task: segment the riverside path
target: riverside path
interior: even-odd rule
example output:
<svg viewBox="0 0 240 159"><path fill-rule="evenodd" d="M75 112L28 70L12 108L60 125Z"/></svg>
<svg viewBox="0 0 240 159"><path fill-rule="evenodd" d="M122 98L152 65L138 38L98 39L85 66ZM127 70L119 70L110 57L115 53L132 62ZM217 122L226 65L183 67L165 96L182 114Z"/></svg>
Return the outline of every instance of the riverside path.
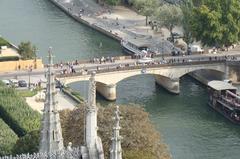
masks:
<svg viewBox="0 0 240 159"><path fill-rule="evenodd" d="M132 44L137 47L146 46L150 49L149 50L157 54L163 53L170 54L174 46L168 41L165 39L169 36L169 32L165 29L163 29L159 32L153 31L150 26L146 26L145 17L140 15L133 11L127 8L122 6L112 7L111 8L103 6L98 5L95 1L91 0L49 0L61 9L67 14L74 18L76 20L110 37L119 41L126 41Z"/></svg>

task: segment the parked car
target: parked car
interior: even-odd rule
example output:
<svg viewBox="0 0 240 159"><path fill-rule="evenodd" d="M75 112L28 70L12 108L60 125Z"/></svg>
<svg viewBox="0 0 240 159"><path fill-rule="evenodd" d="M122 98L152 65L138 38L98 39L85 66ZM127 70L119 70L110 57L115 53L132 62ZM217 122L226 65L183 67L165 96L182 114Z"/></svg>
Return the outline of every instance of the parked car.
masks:
<svg viewBox="0 0 240 159"><path fill-rule="evenodd" d="M27 82L24 80L19 80L18 82L18 86L21 87L27 87Z"/></svg>
<svg viewBox="0 0 240 159"><path fill-rule="evenodd" d="M1 80L5 85L10 86L10 81L8 80Z"/></svg>
<svg viewBox="0 0 240 159"><path fill-rule="evenodd" d="M174 32L173 31L172 36L177 37L181 37L181 34L176 32Z"/></svg>
<svg viewBox="0 0 240 159"><path fill-rule="evenodd" d="M10 85L16 87L18 87L18 80L14 79L10 79L9 82L10 80Z"/></svg>
<svg viewBox="0 0 240 159"><path fill-rule="evenodd" d="M56 84L55 82L55 88L59 88L59 89L63 88L63 85L60 81L56 80L55 79Z"/></svg>

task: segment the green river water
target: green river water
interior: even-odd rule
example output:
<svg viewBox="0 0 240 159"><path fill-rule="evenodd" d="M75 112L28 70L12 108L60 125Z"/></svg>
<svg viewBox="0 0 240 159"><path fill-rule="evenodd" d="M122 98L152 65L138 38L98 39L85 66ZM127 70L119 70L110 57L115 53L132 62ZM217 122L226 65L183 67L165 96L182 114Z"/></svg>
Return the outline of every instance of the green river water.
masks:
<svg viewBox="0 0 240 159"><path fill-rule="evenodd" d="M156 127L161 133L164 140L168 145L171 153L174 159L240 159L240 127L231 123L207 106L207 101L208 97L206 88L202 85L189 77L185 75L181 80L181 91L180 95L174 95L170 94L160 87L156 85L152 76L148 75L142 75L126 79L118 83L117 90L117 99L116 103L120 104L135 103L139 104L146 109ZM47 0L0 0L0 34L15 44L28 40L35 44L38 48L38 56L46 59L48 47L52 46L56 57L55 61L66 61L78 59L87 59L92 57L101 56L122 55L120 45L115 41L101 34L78 23L66 15ZM73 88L82 92L86 90L86 82L70 84ZM110 104L100 97L98 97L98 102L105 104ZM103 48L99 49L100 41Z"/></svg>

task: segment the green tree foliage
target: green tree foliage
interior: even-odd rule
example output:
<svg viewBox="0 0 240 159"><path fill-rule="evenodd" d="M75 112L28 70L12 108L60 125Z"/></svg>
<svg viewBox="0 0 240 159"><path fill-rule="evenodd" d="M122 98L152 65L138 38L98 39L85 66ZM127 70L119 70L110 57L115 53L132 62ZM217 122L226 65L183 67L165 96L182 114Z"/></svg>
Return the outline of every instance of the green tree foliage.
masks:
<svg viewBox="0 0 240 159"><path fill-rule="evenodd" d="M18 45L19 51L20 56L21 54L21 58L25 60L26 59L31 59L36 58L36 50L37 50L36 46L32 45L29 41L27 42L21 42L19 46Z"/></svg>
<svg viewBox="0 0 240 159"><path fill-rule="evenodd" d="M191 26L192 16L193 8L194 8L192 0L184 0L186 1L182 2L181 7L183 15L182 24L183 29L184 41L188 44L192 43L193 42L193 38L191 30Z"/></svg>
<svg viewBox="0 0 240 159"><path fill-rule="evenodd" d="M160 27L164 27L168 29L170 32L173 40L173 28L177 26L180 26L182 22L183 15L182 11L180 7L176 5L166 4L165 4L160 7L159 7L155 13L154 19L156 20L159 26Z"/></svg>
<svg viewBox="0 0 240 159"><path fill-rule="evenodd" d="M159 133L155 129L151 123L148 114L141 108L137 107L134 105L127 106L120 106L121 116L122 116L121 123L121 136L123 136L122 146L123 150L123 159L160 159L169 159L171 158L168 151L166 145L162 141ZM80 106L79 108L72 111L70 110L64 110L60 112L61 123L62 127L62 131L65 144L66 145L71 141L75 147L83 144L84 128L84 107ZM98 116L99 135L101 136L106 156L109 156L109 150L111 143L110 137L112 136L113 120L112 118L116 107L110 106L112 107L99 107ZM14 147L13 154L28 153L26 152L32 153L37 152L39 147L39 131L34 131L19 139Z"/></svg>
<svg viewBox="0 0 240 159"><path fill-rule="evenodd" d="M130 2L132 2L134 6L138 11L141 14L145 16L146 16L146 26L148 22L148 18L154 14L155 10L156 9L158 5L158 1L156 0L133 0Z"/></svg>
<svg viewBox="0 0 240 159"><path fill-rule="evenodd" d="M15 144L18 139L17 135L13 132L7 124L0 118L0 156L3 156L12 154L12 150Z"/></svg>
<svg viewBox="0 0 240 159"><path fill-rule="evenodd" d="M105 0L106 3L110 5L117 5L122 1L118 0Z"/></svg>
<svg viewBox="0 0 240 159"><path fill-rule="evenodd" d="M0 47L3 46L8 46L9 48L10 44L10 43L6 40L4 38L0 37Z"/></svg>
<svg viewBox="0 0 240 159"><path fill-rule="evenodd" d="M28 153L32 154L33 153L38 152L39 148L40 132L36 130L37 131L33 131L22 137L17 140L16 144L15 144L13 149L12 154L24 154Z"/></svg>
<svg viewBox="0 0 240 159"><path fill-rule="evenodd" d="M196 39L201 41L204 45L221 47L224 46L229 46L238 41L239 41L240 35L240 1L238 0L202 0L199 6L193 9L192 20L191 26L193 34Z"/></svg>
<svg viewBox="0 0 240 159"><path fill-rule="evenodd" d="M123 136L122 146L123 150L123 158L128 159L137 159L135 158L144 159L169 159L170 157L166 147L162 142L159 134L155 129L151 123L148 114L144 110L138 107L132 105L130 106L120 106L121 116L123 117L121 121L121 136ZM72 142L74 146L83 145L84 127L84 107L80 106L79 108L72 111L66 110L60 112L61 121L65 146L68 142ZM112 105L111 107L99 107L98 115L98 119L99 135L102 139L105 155L108 156L111 143L110 137L112 136L113 121L112 119L115 109Z"/></svg>
<svg viewBox="0 0 240 159"><path fill-rule="evenodd" d="M20 97L18 93L13 88L9 88L2 84L0 84L0 116L13 130L18 136L23 136L28 133L34 130L39 130L40 126L40 118L41 118L40 114L36 111L32 110L27 104L24 98Z"/></svg>

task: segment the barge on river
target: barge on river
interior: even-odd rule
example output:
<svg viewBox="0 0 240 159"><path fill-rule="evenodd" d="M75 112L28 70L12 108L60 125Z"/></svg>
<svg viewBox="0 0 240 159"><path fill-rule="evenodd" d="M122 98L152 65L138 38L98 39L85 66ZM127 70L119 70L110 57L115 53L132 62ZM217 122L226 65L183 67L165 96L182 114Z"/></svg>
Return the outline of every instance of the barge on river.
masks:
<svg viewBox="0 0 240 159"><path fill-rule="evenodd" d="M221 81L212 81L208 83L210 97L209 98L209 102L208 102L210 106L221 114L228 119L234 123L240 125L240 95L238 94L237 93L237 88L233 86L229 83Z"/></svg>

